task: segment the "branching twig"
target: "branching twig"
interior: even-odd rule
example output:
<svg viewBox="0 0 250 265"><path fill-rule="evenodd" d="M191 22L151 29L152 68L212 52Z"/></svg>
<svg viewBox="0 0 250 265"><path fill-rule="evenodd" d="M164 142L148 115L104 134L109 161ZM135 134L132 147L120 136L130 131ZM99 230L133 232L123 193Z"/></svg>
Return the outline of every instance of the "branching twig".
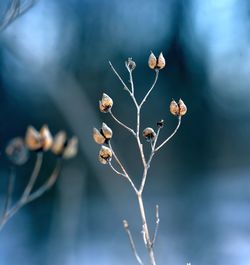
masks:
<svg viewBox="0 0 250 265"><path fill-rule="evenodd" d="M151 244L152 246L153 247L156 240L157 235L159 226L160 219L159 216L159 205L156 205L156 220L155 229L153 237Z"/></svg>
<svg viewBox="0 0 250 265"><path fill-rule="evenodd" d="M134 254L137 260L140 265L144 265L136 249L136 248L131 232L129 228L128 222L125 220L124 219L123 224L124 228L127 233L131 247Z"/></svg>

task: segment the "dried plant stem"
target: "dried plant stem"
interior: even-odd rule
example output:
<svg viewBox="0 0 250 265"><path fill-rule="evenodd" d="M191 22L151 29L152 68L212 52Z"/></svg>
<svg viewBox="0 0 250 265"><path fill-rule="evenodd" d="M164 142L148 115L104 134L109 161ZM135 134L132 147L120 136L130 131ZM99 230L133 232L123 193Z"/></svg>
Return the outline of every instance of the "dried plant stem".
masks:
<svg viewBox="0 0 250 265"><path fill-rule="evenodd" d="M154 244L155 243L158 231L160 221L159 214L159 205L156 205L156 220L155 229L152 241L152 248Z"/></svg>
<svg viewBox="0 0 250 265"><path fill-rule="evenodd" d="M9 208L11 204L13 188L14 188L15 176L15 172L13 167L12 166L10 176L9 178L7 191L6 198L4 206L3 215L3 217Z"/></svg>

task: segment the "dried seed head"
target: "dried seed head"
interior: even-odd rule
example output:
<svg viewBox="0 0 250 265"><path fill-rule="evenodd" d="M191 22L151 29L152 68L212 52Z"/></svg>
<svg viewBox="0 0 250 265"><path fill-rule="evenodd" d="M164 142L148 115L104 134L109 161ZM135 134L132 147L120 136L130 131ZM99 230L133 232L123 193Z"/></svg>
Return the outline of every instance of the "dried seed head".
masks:
<svg viewBox="0 0 250 265"><path fill-rule="evenodd" d="M179 115L182 116L186 114L187 110L187 108L184 102L180 99L178 103L179 107Z"/></svg>
<svg viewBox="0 0 250 265"><path fill-rule="evenodd" d="M106 113L111 109L113 105L113 101L107 94L103 93L101 101L99 101L99 105L100 111Z"/></svg>
<svg viewBox="0 0 250 265"><path fill-rule="evenodd" d="M136 65L136 63L131 59L133 58L128 58L128 59L125 63L126 66L129 71L133 71L135 69Z"/></svg>
<svg viewBox="0 0 250 265"><path fill-rule="evenodd" d="M178 116L179 114L179 107L175 100L172 100L170 104L170 110L171 114L175 115L173 116Z"/></svg>
<svg viewBox="0 0 250 265"><path fill-rule="evenodd" d="M146 139L147 141L151 141L155 139L154 138L156 137L156 134L152 128L148 127L145 129L144 128L143 135Z"/></svg>
<svg viewBox="0 0 250 265"><path fill-rule="evenodd" d="M164 124L164 120L163 119L157 122L157 127L162 128L163 128Z"/></svg>
<svg viewBox="0 0 250 265"><path fill-rule="evenodd" d="M111 139L113 134L112 129L109 127L104 123L102 123L101 134L102 132L102 134L105 138L107 140Z"/></svg>
<svg viewBox="0 0 250 265"><path fill-rule="evenodd" d="M148 64L151 69L155 69L157 65L157 59L153 53L154 52L151 52L148 60Z"/></svg>
<svg viewBox="0 0 250 265"><path fill-rule="evenodd" d="M59 156L63 154L65 146L67 141L67 137L65 132L63 131L59 131L61 132L58 132L54 138L53 144L51 150L54 154Z"/></svg>
<svg viewBox="0 0 250 265"><path fill-rule="evenodd" d="M72 137L71 139L67 141L66 145L63 152L63 157L64 159L68 159L72 158L77 155L78 149L78 138L76 137Z"/></svg>
<svg viewBox="0 0 250 265"><path fill-rule="evenodd" d="M104 136L100 133L100 131L95 128L93 128L93 135L92 133L94 141L98 144L104 144L105 140L106 140Z"/></svg>
<svg viewBox="0 0 250 265"><path fill-rule="evenodd" d="M157 68L159 69L163 69L164 68L166 64L165 59L162 53L163 52L161 52L158 58L157 63Z"/></svg>
<svg viewBox="0 0 250 265"><path fill-rule="evenodd" d="M99 152L99 160L102 164L106 164L110 162L112 158L112 152L110 148L105 146L102 146Z"/></svg>
<svg viewBox="0 0 250 265"><path fill-rule="evenodd" d="M123 220L123 225L125 229L128 229L129 227L127 220Z"/></svg>
<svg viewBox="0 0 250 265"><path fill-rule="evenodd" d="M30 126L27 129L25 138L25 142L28 149L33 151L37 151L42 149L43 147L43 142L42 138L40 134L34 127Z"/></svg>
<svg viewBox="0 0 250 265"><path fill-rule="evenodd" d="M40 133L40 135L42 139L42 145L43 151L48 151L51 147L53 143L53 138L47 125L45 125L41 128Z"/></svg>
<svg viewBox="0 0 250 265"><path fill-rule="evenodd" d="M10 160L13 163L17 165L22 165L26 163L28 159L29 155L28 149L26 147L24 142L22 138L17 137L17 138L12 139L7 146L5 150L7 156Z"/></svg>

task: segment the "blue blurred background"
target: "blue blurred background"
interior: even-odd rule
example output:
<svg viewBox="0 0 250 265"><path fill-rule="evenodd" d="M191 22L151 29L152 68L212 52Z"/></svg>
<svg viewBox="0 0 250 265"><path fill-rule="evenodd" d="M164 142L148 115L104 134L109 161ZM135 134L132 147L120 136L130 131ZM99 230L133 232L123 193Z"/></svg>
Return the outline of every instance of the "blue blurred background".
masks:
<svg viewBox="0 0 250 265"><path fill-rule="evenodd" d="M172 132L178 121L168 112L170 99L182 98L188 107L188 112L177 135L155 158L152 164L144 195L150 229L153 230L155 203L160 205L160 221L159 235L155 246L158 264L182 265L187 263L207 265L250 265L250 121L249 87L250 79L250 2L246 0L156 0L152 1L134 0L102 0L40 0L35 6L0 33L0 139L1 153L0 166L1 202L4 198L10 165L4 156L4 148L11 138L24 135L27 126L31 124L38 128L46 122L54 133L63 128L71 135L78 135L80 142L80 153L75 159L66 162L59 180L53 190L24 208L8 223L0 235L0 265L71 265L94 264L107 265L137 264L122 226L122 219L127 218L142 258L147 259L140 233L140 220L136 198L130 186L108 168L99 163L97 157L99 147L92 140L92 128L101 126L103 120L112 128L114 133L113 146L138 185L142 168L135 161L138 157L134 140L108 116L98 111L98 101L104 91L114 99L113 112L131 127L135 122L135 107L108 65L109 59L125 79L129 80L123 62L130 56L138 63L134 75L137 96L140 100L153 82L154 74L146 64L151 49L157 54L162 51L166 57L167 67L161 71L158 84L146 103L142 113L142 127L154 126L159 119L167 121L161 136L162 140ZM19 168L15 192L17 199L26 183L34 161L33 157L27 165ZM42 176L47 176L51 172L54 162L48 154ZM2 17L9 1L2 0L0 5Z"/></svg>

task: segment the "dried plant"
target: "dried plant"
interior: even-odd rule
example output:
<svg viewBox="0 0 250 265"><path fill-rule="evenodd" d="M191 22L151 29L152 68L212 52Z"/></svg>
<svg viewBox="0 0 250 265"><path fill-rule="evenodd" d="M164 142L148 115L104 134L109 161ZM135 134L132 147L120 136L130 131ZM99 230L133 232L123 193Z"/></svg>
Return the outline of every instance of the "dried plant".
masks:
<svg viewBox="0 0 250 265"><path fill-rule="evenodd" d="M37 1L38 0L9 0L9 5L6 11L3 15L3 19L1 19L0 24L0 32L2 31L9 25L19 17L23 15L25 13L32 7L34 6Z"/></svg>
<svg viewBox="0 0 250 265"><path fill-rule="evenodd" d="M125 178L129 182L137 197L142 224L142 230L143 240L148 253L149 260L151 265L156 265L156 262L154 252L154 244L156 240L160 220L159 217L159 206L156 204L156 220L154 232L150 235L142 196L151 162L155 154L175 135L181 124L181 118L188 111L183 101L180 99L178 103L172 100L170 104L170 113L177 117L178 123L172 134L159 144L158 143L158 138L162 128L164 127L164 121L160 120L157 124L156 133L153 128L146 128L142 131L142 135L150 146L151 150L147 159L144 153L144 145L141 140L141 110L148 97L155 87L159 75L159 71L165 67L165 60L161 52L158 58L151 52L148 61L148 66L155 71L155 78L152 85L140 103L135 96L135 89L133 79L133 71L137 64L130 58L124 63L129 74L130 88L123 80L110 61L109 63L111 68L120 81L124 88L131 98L136 108L137 112L136 114L137 120L135 129L131 128L119 120L112 112L113 100L107 94L103 94L102 98L99 103L100 112L111 114L110 115L117 123L130 132L135 139L140 153L140 159L143 165L143 171L140 186L137 188L132 178L127 172L120 159L119 159L111 145L112 131L104 122L100 130L93 128L93 137L96 143L102 145L99 154L99 161L103 164L107 164L117 174ZM129 226L128 221L124 219L123 224L124 228L127 233L135 258L140 265L144 264L136 249L136 248ZM112 159L113 157L117 165L115 167L112 163Z"/></svg>
<svg viewBox="0 0 250 265"><path fill-rule="evenodd" d="M27 129L26 135L24 139L20 137L15 138L10 141L6 148L6 154L12 163L12 168L9 180L7 192L5 200L3 213L0 219L0 230L2 230L4 226L22 207L40 197L54 185L57 180L60 173L63 159L69 159L73 157L77 154L78 146L78 141L76 137L68 139L65 132L61 131L53 138L47 125L44 125L39 132L34 127L30 126ZM28 182L20 198L14 203L12 203L12 195L15 182L16 166L24 165L28 160L30 151L36 153L36 159L34 167ZM40 172L42 166L44 153L50 150L57 157L57 161L51 175L47 179L44 184L34 190L34 187Z"/></svg>

